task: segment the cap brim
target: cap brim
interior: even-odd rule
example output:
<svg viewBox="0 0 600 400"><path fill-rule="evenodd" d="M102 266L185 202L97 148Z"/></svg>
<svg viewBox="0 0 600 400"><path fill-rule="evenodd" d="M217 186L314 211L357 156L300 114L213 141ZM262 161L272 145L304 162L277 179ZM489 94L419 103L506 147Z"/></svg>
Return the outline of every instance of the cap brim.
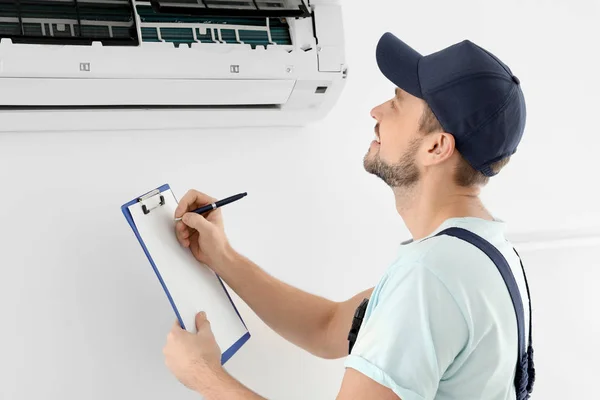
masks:
<svg viewBox="0 0 600 400"><path fill-rule="evenodd" d="M376 58L378 66L384 76L397 86L416 97L423 98L420 86L418 70L419 61L423 56L392 34L387 31L380 39L377 45L376 52Z"/></svg>

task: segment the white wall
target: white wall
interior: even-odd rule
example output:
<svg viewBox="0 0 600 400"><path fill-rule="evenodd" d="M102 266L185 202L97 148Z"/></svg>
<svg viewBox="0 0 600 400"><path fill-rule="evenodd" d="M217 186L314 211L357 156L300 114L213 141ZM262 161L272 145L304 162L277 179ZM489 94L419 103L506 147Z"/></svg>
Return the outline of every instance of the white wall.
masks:
<svg viewBox="0 0 600 400"><path fill-rule="evenodd" d="M600 356L600 345L597 340L600 335L600 321L597 316L597 306L600 302L600 294L595 286L600 278L597 256L600 245L590 246L576 246L568 248L549 248L520 252L527 271L532 298L535 359L537 377L533 399L589 399L597 397L594 383L600 370L597 361Z"/></svg>
<svg viewBox="0 0 600 400"><path fill-rule="evenodd" d="M596 1L400 2L345 2L345 19L350 77L341 101L325 121L302 130L263 129L161 132L157 131L4 134L0 136L0 176L2 201L0 209L0 322L0 399L186 399L196 398L174 380L163 365L162 345L175 317L146 259L120 212L120 204L163 183L170 183L179 198L192 186L218 198L246 190L250 196L223 211L232 244L273 274L304 289L339 300L375 284L407 232L395 211L390 190L362 171L362 158L372 138L374 122L369 116L369 108L391 96L393 88L378 72L374 57L375 42L383 32L390 30L426 54L468 37L506 61L521 80L528 101L529 121L521 149L502 175L494 180L483 197L497 216L509 221L512 234L526 240L554 232L600 232L595 172L600 137L595 119L600 89L598 48L600 7ZM600 327L592 307L600 301L594 282L598 281L597 243L584 248L524 251L535 303L536 364L540 373L534 399L590 398L599 369L597 339ZM275 336L239 301L237 303L254 337L227 366L236 377L270 399L334 399L343 372L342 361L319 361ZM574 369L578 362L584 364L581 373ZM134 147L134 139L144 142Z"/></svg>

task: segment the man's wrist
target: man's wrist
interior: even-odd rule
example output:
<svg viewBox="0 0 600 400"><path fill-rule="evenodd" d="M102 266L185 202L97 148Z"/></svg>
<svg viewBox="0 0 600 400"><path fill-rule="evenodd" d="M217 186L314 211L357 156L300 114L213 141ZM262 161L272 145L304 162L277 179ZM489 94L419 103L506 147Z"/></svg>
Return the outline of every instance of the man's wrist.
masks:
<svg viewBox="0 0 600 400"><path fill-rule="evenodd" d="M206 366L196 371L196 380L194 385L191 389L199 393L204 395L208 391L215 388L220 386L220 382L225 381L227 375L228 375L226 371L220 366L212 366L210 367Z"/></svg>
<svg viewBox="0 0 600 400"><path fill-rule="evenodd" d="M240 256L231 245L227 243L218 263L215 267L215 272L222 276L227 274L227 272L234 270L240 261Z"/></svg>

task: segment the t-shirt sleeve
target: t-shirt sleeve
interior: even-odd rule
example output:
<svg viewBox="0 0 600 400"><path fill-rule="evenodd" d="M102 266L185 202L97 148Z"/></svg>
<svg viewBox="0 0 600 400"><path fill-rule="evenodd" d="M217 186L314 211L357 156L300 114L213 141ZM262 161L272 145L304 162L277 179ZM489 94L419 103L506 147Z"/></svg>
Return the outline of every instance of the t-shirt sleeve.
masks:
<svg viewBox="0 0 600 400"><path fill-rule="evenodd" d="M355 369L394 391L403 400L422 400L434 398L441 378L446 370L466 344L468 339L468 330L466 322L454 298L442 281L431 270L419 265L406 270L398 271L387 279L379 292L372 310L361 326L357 340L345 363L346 367Z"/></svg>

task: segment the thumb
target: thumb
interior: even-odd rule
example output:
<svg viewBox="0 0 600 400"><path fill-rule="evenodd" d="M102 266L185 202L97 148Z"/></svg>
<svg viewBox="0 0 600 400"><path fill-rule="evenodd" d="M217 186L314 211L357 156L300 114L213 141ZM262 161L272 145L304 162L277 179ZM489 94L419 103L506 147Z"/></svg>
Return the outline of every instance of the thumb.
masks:
<svg viewBox="0 0 600 400"><path fill-rule="evenodd" d="M206 220L203 216L195 213L187 213L183 216L182 220L186 225L198 231L203 231L207 229L211 226L211 223Z"/></svg>
<svg viewBox="0 0 600 400"><path fill-rule="evenodd" d="M200 329L202 326L207 320L206 313L204 312L200 312L196 314L195 322L197 331L200 331Z"/></svg>

